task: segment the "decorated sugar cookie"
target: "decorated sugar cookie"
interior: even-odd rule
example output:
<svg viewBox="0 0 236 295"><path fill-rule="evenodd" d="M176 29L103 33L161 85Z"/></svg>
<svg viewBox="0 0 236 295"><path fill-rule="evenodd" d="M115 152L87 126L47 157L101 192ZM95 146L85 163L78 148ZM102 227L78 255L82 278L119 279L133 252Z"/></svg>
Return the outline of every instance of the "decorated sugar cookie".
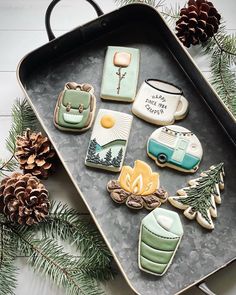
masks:
<svg viewBox="0 0 236 295"><path fill-rule="evenodd" d="M202 226L207 229L214 229L214 224L211 217L217 218L217 211L216 204L221 204L221 199L220 192L224 187L224 163L219 164L214 166L211 166L209 170L201 173L199 178L189 181L189 187L186 187L177 191L178 196L172 196L168 198L169 202L174 206L180 209L184 210L184 215L191 220L196 219L198 223Z"/></svg>
<svg viewBox="0 0 236 295"><path fill-rule="evenodd" d="M183 95L183 91L178 87L172 84L159 80L153 79L149 79L144 82L139 90L137 95L133 104L132 111L135 115L148 122L158 125L171 125L177 120L183 119L186 115L188 111L188 102Z"/></svg>
<svg viewBox="0 0 236 295"><path fill-rule="evenodd" d="M142 161L136 160L133 169L129 166L123 166L118 180L113 180L109 181L107 185L107 189L111 197L115 202L120 204L125 203L129 207L133 209L141 209L144 207L148 210L152 210L157 207L158 207L167 200L167 192L162 188L160 188L159 177L159 173L154 173L149 165Z"/></svg>
<svg viewBox="0 0 236 295"><path fill-rule="evenodd" d="M54 125L59 129L65 131L82 132L90 128L93 122L96 105L96 99L94 95L94 91L93 87L89 84L78 84L74 82L67 82L64 89L60 94L55 108L54 115Z"/></svg>
<svg viewBox="0 0 236 295"><path fill-rule="evenodd" d="M108 46L104 64L103 75L101 89L101 98L108 100L122 101L127 102L132 102L135 98L138 79L139 69L139 62L140 56L139 49L133 48L112 46Z"/></svg>
<svg viewBox="0 0 236 295"><path fill-rule="evenodd" d="M197 171L200 162L202 158L203 152L201 144L197 137L189 130L183 127L175 125L172 125L159 128L151 134L147 144L147 152L149 156L154 160L158 166L163 167L167 166L180 171L193 173Z"/></svg>
<svg viewBox="0 0 236 295"><path fill-rule="evenodd" d="M131 127L132 121L132 116L125 113L104 109L100 109L97 115L93 129L87 152L85 163L88 166L109 170L116 172L120 171L123 164L125 154L129 135Z"/></svg>
<svg viewBox="0 0 236 295"><path fill-rule="evenodd" d="M171 263L177 250L182 238L183 234L183 228L178 214L172 211L160 208L157 208L146 216L145 216L141 223L139 240L138 263L141 270L154 275L161 276L165 274Z"/></svg>

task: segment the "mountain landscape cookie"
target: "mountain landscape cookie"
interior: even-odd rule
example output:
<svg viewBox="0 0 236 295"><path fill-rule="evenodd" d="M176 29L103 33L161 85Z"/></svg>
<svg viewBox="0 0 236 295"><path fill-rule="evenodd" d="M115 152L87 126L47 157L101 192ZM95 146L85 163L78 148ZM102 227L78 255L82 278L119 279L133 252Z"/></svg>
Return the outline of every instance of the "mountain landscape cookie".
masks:
<svg viewBox="0 0 236 295"><path fill-rule="evenodd" d="M178 87L172 84L160 80L152 79L148 79L143 83L138 92L132 107L132 112L138 117L144 120L153 124L160 125L171 125L177 120L183 119L187 115L188 109L188 102L183 95L183 91Z"/></svg>
<svg viewBox="0 0 236 295"><path fill-rule="evenodd" d="M224 187L224 164L220 162L220 164L210 167L210 169L201 173L199 178L189 181L189 187L186 187L177 191L178 196L172 196L168 198L169 202L174 206L179 209L184 210L184 214L188 219L192 220L196 218L197 222L202 226L207 229L214 229L214 224L211 217L217 218L217 211L216 204L221 204L221 197L220 192Z"/></svg>
<svg viewBox="0 0 236 295"><path fill-rule="evenodd" d="M74 82L69 82L65 84L64 90L60 94L58 98L54 113L54 123L55 127L63 131L82 132L90 128L93 122L95 112L96 108L96 99L94 95L94 91L93 87L89 84L78 84Z"/></svg>
<svg viewBox="0 0 236 295"><path fill-rule="evenodd" d="M140 54L139 49L133 48L112 46L108 46L105 59L104 65L102 82L101 89L101 98L108 100L122 101L127 102L132 102L134 99L136 94L137 86L139 71L139 66Z"/></svg>
<svg viewBox="0 0 236 295"><path fill-rule="evenodd" d="M145 216L141 223L139 239L138 261L139 267L143 271L158 276L164 275L171 263L177 250L182 238L183 234L183 228L178 214L172 211L160 208L157 208L146 216Z"/></svg>
<svg viewBox="0 0 236 295"><path fill-rule="evenodd" d="M148 210L152 210L158 207L167 200L168 195L166 191L162 188L160 188L159 179L159 174L153 172L150 166L144 162L139 160L135 160L134 169L129 166L123 166L118 180L113 180L109 181L107 185L107 189L111 197L115 202L120 204L125 203L129 208L136 209L141 209L144 207Z"/></svg>
<svg viewBox="0 0 236 295"><path fill-rule="evenodd" d="M97 115L93 129L89 145L87 152L85 163L88 166L109 170L116 172L120 171L123 164L125 154L133 118L132 116L125 113L115 111L106 109L100 109Z"/></svg>
<svg viewBox="0 0 236 295"><path fill-rule="evenodd" d="M203 152L201 144L197 137L189 130L183 127L175 125L172 125L159 128L151 134L147 144L147 152L148 156L155 160L156 164L161 167L169 166L168 167L184 172L192 173L196 172L199 166L200 162L202 158Z"/></svg>

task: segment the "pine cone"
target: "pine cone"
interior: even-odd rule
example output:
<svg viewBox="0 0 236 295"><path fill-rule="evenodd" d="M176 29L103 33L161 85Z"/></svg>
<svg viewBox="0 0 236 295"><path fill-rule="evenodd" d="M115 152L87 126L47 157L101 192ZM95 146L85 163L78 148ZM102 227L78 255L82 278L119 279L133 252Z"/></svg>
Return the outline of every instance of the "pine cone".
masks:
<svg viewBox="0 0 236 295"><path fill-rule="evenodd" d="M42 135L41 132L37 133L35 132L31 132L28 128L23 136L18 136L16 142L17 147L16 156L20 164L20 168L23 169L24 173L30 173L40 178L46 179L53 168L53 164L55 159L55 152L48 138Z"/></svg>
<svg viewBox="0 0 236 295"><path fill-rule="evenodd" d="M48 197L48 192L38 178L29 174L23 175L19 173L13 173L11 176L7 177L1 181L0 188L0 207L2 210L0 213L4 213L9 220L13 222L16 222L22 225L26 224L29 225L36 224L44 219L48 214L50 204Z"/></svg>
<svg viewBox="0 0 236 295"><path fill-rule="evenodd" d="M201 42L205 42L217 32L219 27L221 16L217 11L212 3L206 0L189 0L187 6L187 7L180 9L180 17L176 24L176 29L177 33L176 34L179 39L186 47L190 47L191 44L196 45Z"/></svg>

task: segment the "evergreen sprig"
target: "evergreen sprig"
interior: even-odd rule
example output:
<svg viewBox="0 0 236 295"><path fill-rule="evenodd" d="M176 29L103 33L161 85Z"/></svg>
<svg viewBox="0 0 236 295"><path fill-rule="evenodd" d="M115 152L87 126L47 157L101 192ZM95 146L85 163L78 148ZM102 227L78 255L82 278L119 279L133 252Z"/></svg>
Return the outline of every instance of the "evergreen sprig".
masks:
<svg viewBox="0 0 236 295"><path fill-rule="evenodd" d="M22 135L24 131L28 128L35 130L37 130L38 126L38 122L34 113L32 109L28 104L26 99L17 99L13 106L11 114L12 114L12 122L9 134L6 140L6 147L8 151L9 151L11 155L8 159L0 159L0 177L6 176L6 173L13 171L19 166L15 158L16 146L16 139L18 135Z"/></svg>
<svg viewBox="0 0 236 295"><path fill-rule="evenodd" d="M0 295L9 295L13 294L17 283L17 269L15 265L15 259L18 254L29 256L28 262L35 271L50 278L57 286L65 288L66 295L103 295L104 291L100 288L98 280L100 281L107 280L114 276L114 271L111 266L112 261L112 257L109 251L96 227L88 217L80 214L75 210L70 208L66 205L52 202L51 210L45 221L33 226L23 226L9 221L3 213L3 203L0 199ZM4 176L6 172L13 171L18 167L14 156L16 149L15 141L18 135L22 135L25 130L29 127L37 130L37 120L32 110L25 100L17 100L12 110L13 122L6 143L8 149L12 154L7 161L0 160L0 176ZM80 255L75 256L65 252L64 248L57 243L59 238L66 243L75 246Z"/></svg>
<svg viewBox="0 0 236 295"><path fill-rule="evenodd" d="M40 225L41 229L44 233L44 236L50 236L56 239L60 238L63 241L65 241L76 247L79 251L81 255L81 259L80 263L84 273L90 275L90 276L100 280L106 280L112 278L114 274L114 271L111 267L111 261L112 257L101 236L92 222L90 217L88 216L79 215L76 210L68 207L69 206L53 202L49 216Z"/></svg>
<svg viewBox="0 0 236 295"><path fill-rule="evenodd" d="M15 253L15 240L13 237L12 233L9 229L5 224L4 225L5 221L4 215L0 214L0 294L6 294L13 295L16 287L16 279L17 269L13 262L15 258L16 254Z"/></svg>
<svg viewBox="0 0 236 295"><path fill-rule="evenodd" d="M45 221L33 226L23 226L7 221L3 214L0 214L0 247L0 282L7 282L0 291L0 295L14 294L14 290L17 282L16 275L17 271L14 264L17 253L28 256L28 262L31 267L40 274L46 276L59 287L64 287L67 295L103 295L104 291L98 286L98 280L103 281L112 278L115 273L111 266L112 261L112 257L107 247L101 237L95 226L88 218L88 216L80 215L77 211L59 203L54 202L50 214ZM75 246L80 255L75 256L65 252L63 247L57 244L58 238L65 242Z"/></svg>
<svg viewBox="0 0 236 295"><path fill-rule="evenodd" d="M134 3L142 3L147 4L156 8L158 8L162 6L163 6L164 2L166 1L164 0L115 0L115 3L120 6L122 6Z"/></svg>
<svg viewBox="0 0 236 295"><path fill-rule="evenodd" d="M228 34L225 27L225 23L221 20L221 24L217 33L214 37L209 39L207 42L201 43L199 47L202 54L210 56L210 69L211 73L210 82L225 105L236 119L236 75L232 68L236 63L236 38L235 34ZM115 0L116 3L120 5L125 5L133 3L145 3L157 8L163 7L160 12L174 31L176 21L179 17L180 7L178 4L168 7L163 5L165 1L161 1L161 5L158 5L159 1L149 0L144 1L140 0Z"/></svg>
<svg viewBox="0 0 236 295"><path fill-rule="evenodd" d="M81 268L80 258L71 255L63 251L63 247L58 245L56 241L50 238L36 239L34 238L35 232L32 227L15 226L17 225L7 224L10 230L18 241L18 247L30 254L28 262L32 267L33 269L41 274L46 276L59 287L65 288L66 294L73 295L77 294L80 295L99 295L104 293L99 287L95 280L83 272Z"/></svg>

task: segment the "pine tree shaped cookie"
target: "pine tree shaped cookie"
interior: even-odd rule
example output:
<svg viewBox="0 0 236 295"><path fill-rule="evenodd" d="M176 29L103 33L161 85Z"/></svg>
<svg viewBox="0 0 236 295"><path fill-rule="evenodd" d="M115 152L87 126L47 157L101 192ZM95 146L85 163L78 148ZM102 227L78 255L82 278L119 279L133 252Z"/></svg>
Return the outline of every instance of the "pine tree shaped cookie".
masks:
<svg viewBox="0 0 236 295"><path fill-rule="evenodd" d="M214 224L211 217L217 218L217 211L216 204L221 204L221 199L220 190L224 189L224 164L220 162L220 164L210 167L210 169L201 173L199 178L189 181L189 187L186 187L177 191L178 196L172 196L168 198L170 203L177 208L184 210L184 215L191 220L196 219L198 223L202 226L207 229L214 229Z"/></svg>

